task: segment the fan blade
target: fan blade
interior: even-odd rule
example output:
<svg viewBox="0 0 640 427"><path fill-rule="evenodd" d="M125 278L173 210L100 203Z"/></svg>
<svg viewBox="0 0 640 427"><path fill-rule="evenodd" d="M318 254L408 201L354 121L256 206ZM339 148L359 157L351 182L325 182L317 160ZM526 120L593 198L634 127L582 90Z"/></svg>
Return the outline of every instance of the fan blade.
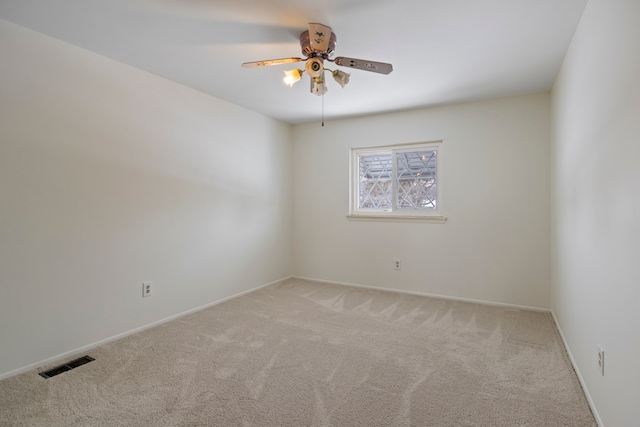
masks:
<svg viewBox="0 0 640 427"><path fill-rule="evenodd" d="M362 70L374 72L382 74L390 74L393 70L392 64L373 61L365 60L343 57L336 57L334 61L336 65L354 68Z"/></svg>
<svg viewBox="0 0 640 427"><path fill-rule="evenodd" d="M242 67L247 68L253 68L267 66L277 65L289 63L294 63L303 61L302 58L291 57L293 58L289 58L275 59L262 61L246 62L242 64Z"/></svg>
<svg viewBox="0 0 640 427"><path fill-rule="evenodd" d="M310 43L311 47L317 52L323 53L327 52L332 32L331 28L322 24L316 23L309 23L308 27Z"/></svg>

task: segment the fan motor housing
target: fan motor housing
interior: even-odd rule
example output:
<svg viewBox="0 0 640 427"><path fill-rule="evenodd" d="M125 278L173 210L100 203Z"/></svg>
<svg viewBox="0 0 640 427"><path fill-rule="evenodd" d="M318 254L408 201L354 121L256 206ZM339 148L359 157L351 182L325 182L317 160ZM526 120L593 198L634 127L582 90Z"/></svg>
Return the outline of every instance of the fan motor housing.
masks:
<svg viewBox="0 0 640 427"><path fill-rule="evenodd" d="M309 34L309 30L303 32L300 36L300 42L302 53L305 57L323 56L325 59L331 57L334 53L337 39L335 33L331 32L327 50L324 52L319 51L311 47L310 39Z"/></svg>

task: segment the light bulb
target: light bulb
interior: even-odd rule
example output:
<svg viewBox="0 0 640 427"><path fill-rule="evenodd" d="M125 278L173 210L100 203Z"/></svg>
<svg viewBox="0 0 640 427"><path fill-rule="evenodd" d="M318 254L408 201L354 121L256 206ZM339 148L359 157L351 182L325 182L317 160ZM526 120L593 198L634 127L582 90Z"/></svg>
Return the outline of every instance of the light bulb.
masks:
<svg viewBox="0 0 640 427"><path fill-rule="evenodd" d="M318 96L323 96L328 90L328 89L325 84L324 79L325 78L320 77L316 77L312 79L311 80L311 93L312 93Z"/></svg>
<svg viewBox="0 0 640 427"><path fill-rule="evenodd" d="M300 80L304 71L299 69L296 69L292 70L284 71L285 75L284 79L284 83L291 87L298 81Z"/></svg>
<svg viewBox="0 0 640 427"><path fill-rule="evenodd" d="M332 70L332 75L336 82L337 82L344 88L345 85L349 83L350 74L339 70L334 70L333 72Z"/></svg>

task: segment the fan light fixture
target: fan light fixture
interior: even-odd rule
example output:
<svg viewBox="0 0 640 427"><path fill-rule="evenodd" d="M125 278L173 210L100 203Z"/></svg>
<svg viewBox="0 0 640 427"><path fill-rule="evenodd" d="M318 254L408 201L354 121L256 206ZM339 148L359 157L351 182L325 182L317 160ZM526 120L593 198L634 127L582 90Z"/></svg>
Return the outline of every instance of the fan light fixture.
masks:
<svg viewBox="0 0 640 427"><path fill-rule="evenodd" d="M335 81L341 85L344 88L345 85L349 83L350 74L342 71L340 70L332 70L332 75Z"/></svg>
<svg viewBox="0 0 640 427"><path fill-rule="evenodd" d="M322 74L317 77L311 77L311 93L318 95L322 95L328 91L328 90L325 84L325 80ZM305 71L301 69L285 70L284 72L285 76L283 79L284 83L291 87L296 83L302 79L302 75ZM335 81L342 87L349 83L350 74L339 70L335 70L323 69L323 71L330 71ZM320 90L320 86L322 86L323 90Z"/></svg>
<svg viewBox="0 0 640 427"><path fill-rule="evenodd" d="M301 79L304 70L299 69L296 69L292 70L284 71L285 75L284 79L284 83L291 87L297 82Z"/></svg>
<svg viewBox="0 0 640 427"><path fill-rule="evenodd" d="M316 77L311 79L311 91L314 95L321 96L325 94L328 90L328 89L325 84L325 81L323 77Z"/></svg>

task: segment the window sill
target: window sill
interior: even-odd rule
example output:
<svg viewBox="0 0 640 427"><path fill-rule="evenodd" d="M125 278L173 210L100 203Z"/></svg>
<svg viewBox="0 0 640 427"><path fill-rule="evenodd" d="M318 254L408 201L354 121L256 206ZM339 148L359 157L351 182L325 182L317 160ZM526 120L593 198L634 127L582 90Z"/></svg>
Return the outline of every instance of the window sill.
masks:
<svg viewBox="0 0 640 427"><path fill-rule="evenodd" d="M370 221L395 222L415 222L438 223L446 223L447 218L444 216L429 215L431 216L408 215L375 214L365 214L359 213L357 214L351 214L347 215L347 220Z"/></svg>

